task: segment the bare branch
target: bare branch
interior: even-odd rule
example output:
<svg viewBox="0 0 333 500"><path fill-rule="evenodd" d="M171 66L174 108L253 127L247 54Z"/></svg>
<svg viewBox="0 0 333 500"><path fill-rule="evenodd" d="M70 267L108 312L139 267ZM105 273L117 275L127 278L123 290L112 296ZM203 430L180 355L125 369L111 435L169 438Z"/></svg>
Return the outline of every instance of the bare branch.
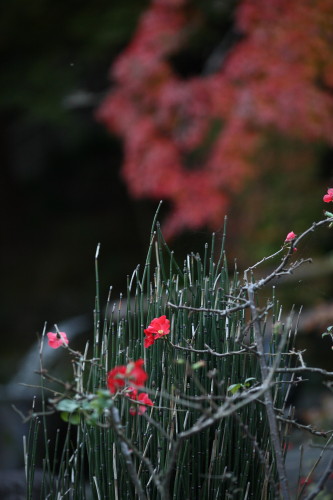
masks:
<svg viewBox="0 0 333 500"><path fill-rule="evenodd" d="M276 371L278 373L301 373L305 372L316 373L320 374L329 379L333 379L333 372L329 372L323 369L315 367L299 366L301 367L288 368L290 367L282 368L277 368Z"/></svg>
<svg viewBox="0 0 333 500"><path fill-rule="evenodd" d="M191 311L196 312L206 312L220 315L221 316L228 316L228 315L246 308L249 307L249 303L250 302L246 301L241 304L240 305L224 309L204 308L205 307L196 308L191 306L179 305L174 304L168 301L168 305L173 308L178 309L182 309ZM235 299L238 300L240 299Z"/></svg>
<svg viewBox="0 0 333 500"><path fill-rule="evenodd" d="M282 416L277 416L276 418L281 421L287 424L290 424L297 428L301 430L304 430L313 434L320 437L326 437L330 434L333 433L333 430L325 431L323 431L315 429L310 425L304 425L299 423L295 420L286 418Z"/></svg>
<svg viewBox="0 0 333 500"><path fill-rule="evenodd" d="M281 253L284 249L284 247L281 247L278 251L273 254L272 254L269 256L265 257L252 266L245 270L243 276L244 281L248 281L247 277L247 273L251 271L252 271L265 262L275 257Z"/></svg>
<svg viewBox="0 0 333 500"><path fill-rule="evenodd" d="M220 353L215 351L210 347L206 344L204 345L208 348L206 349L195 349L191 347L185 347L173 344L172 342L169 342L172 347L178 350L187 351L193 353L203 354L207 354L207 353L217 357L224 357L242 354L249 352L256 354L255 347L255 346L244 347L244 348L238 351L231 351L223 353Z"/></svg>
<svg viewBox="0 0 333 500"><path fill-rule="evenodd" d="M282 275L286 273L286 266L294 252L294 248L296 248L301 240L308 234L313 231L317 228L323 225L333 222L333 218L328 218L318 222L314 222L310 227L301 234L294 240L291 243L288 251L282 259L280 264L267 276L250 285L246 284L243 288L243 290L247 290L248 286L252 287L254 292L259 289L266 285L275 278ZM301 264L309 260L301 260ZM296 269L295 264L291 271ZM291 274L288 271L287 274ZM296 266L299 267L299 265Z"/></svg>

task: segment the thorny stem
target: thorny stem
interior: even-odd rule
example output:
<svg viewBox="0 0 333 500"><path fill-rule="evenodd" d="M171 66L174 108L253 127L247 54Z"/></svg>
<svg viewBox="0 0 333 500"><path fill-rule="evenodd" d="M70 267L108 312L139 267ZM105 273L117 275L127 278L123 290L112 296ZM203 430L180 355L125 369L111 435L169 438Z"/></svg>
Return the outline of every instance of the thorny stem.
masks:
<svg viewBox="0 0 333 500"><path fill-rule="evenodd" d="M272 280L282 274L290 274L290 272L286 271L285 268L289 260L298 244L308 233L313 232L317 228L325 224L333 222L333 218L328 218L322 220L318 222L314 222L310 227L301 234L294 240L292 242L288 251L281 261L281 262L269 275L262 279L258 281L252 285L253 291L260 289ZM304 261L300 262L301 265ZM247 285L243 288L246 289Z"/></svg>
<svg viewBox="0 0 333 500"><path fill-rule="evenodd" d="M204 307L197 308L189 306L181 305L177 305L170 302L168 302L168 306L169 306L176 309L182 309L197 312L204 312L215 313L221 316L227 316L236 312L240 310L242 310L246 308L250 305L248 301L247 301L236 306L228 308L221 310L223 309L202 308ZM241 300L236 298L235 298L235 300Z"/></svg>
<svg viewBox="0 0 333 500"><path fill-rule="evenodd" d="M319 368L315 367L299 366L300 367L287 368L289 367L281 368L277 368L276 371L278 373L304 373L302 372L318 373L324 376L329 379L333 379L333 372L329 372L324 369Z"/></svg>
<svg viewBox="0 0 333 500"><path fill-rule="evenodd" d="M251 352L254 354L256 354L255 346L247 346L238 351L229 351L224 353L220 353L216 351L211 348L206 344L204 345L208 348L206 349L195 349L191 347L185 347L173 344L172 342L169 342L172 347L178 350L186 351L199 354L203 354L208 353L214 356L219 357L224 357L237 355L246 353Z"/></svg>
<svg viewBox="0 0 333 500"><path fill-rule="evenodd" d="M328 431L323 431L316 429L315 429L310 425L306 425L298 423L297 421L293 419L289 419L281 416L277 416L276 418L284 423L292 425L297 428L308 432L316 436L325 437L326 437L331 433L333 433L332 429Z"/></svg>

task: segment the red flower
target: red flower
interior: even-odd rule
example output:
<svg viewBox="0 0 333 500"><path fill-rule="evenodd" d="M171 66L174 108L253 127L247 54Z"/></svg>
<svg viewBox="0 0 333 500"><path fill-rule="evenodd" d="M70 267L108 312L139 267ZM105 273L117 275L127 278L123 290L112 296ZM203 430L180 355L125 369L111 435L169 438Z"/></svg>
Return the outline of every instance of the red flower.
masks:
<svg viewBox="0 0 333 500"><path fill-rule="evenodd" d="M153 344L154 344L155 340L164 336L165 335L169 334L170 330L170 322L163 314L161 317L153 319L147 329L144 330L144 333L146 336L144 340L144 347L147 348Z"/></svg>
<svg viewBox="0 0 333 500"><path fill-rule="evenodd" d="M129 387L126 391L126 396L127 396L131 399L136 400L137 398L138 390L133 388L134 387Z"/></svg>
<svg viewBox="0 0 333 500"><path fill-rule="evenodd" d="M285 242L289 242L295 239L297 235L292 231L288 233L286 238L285 241Z"/></svg>
<svg viewBox="0 0 333 500"><path fill-rule="evenodd" d="M328 203L333 201L333 188L329 188L326 195L324 195L323 200L324 202Z"/></svg>
<svg viewBox="0 0 333 500"><path fill-rule="evenodd" d="M119 389L125 386L125 382L126 366L122 365L124 366L118 366L114 368L108 373L107 380L107 385L111 393L114 393Z"/></svg>
<svg viewBox="0 0 333 500"><path fill-rule="evenodd" d="M125 387L125 382L129 382L139 387L143 386L148 377L147 373L143 370L142 365L144 364L144 360L140 359L134 362L131 362L126 365L117 366L111 370L108 374L107 379L107 385L111 393L115 393L119 389Z"/></svg>
<svg viewBox="0 0 333 500"><path fill-rule="evenodd" d="M130 362L127 366L127 368L126 375L129 381L139 387L145 386L144 385L145 381L148 379L148 375L142 367L144 363L144 359L140 359L134 362Z"/></svg>
<svg viewBox="0 0 333 500"><path fill-rule="evenodd" d="M144 332L146 336L144 340L144 347L147 348L152 345L153 345L155 341L155 337L154 334L152 334L146 333L146 329Z"/></svg>
<svg viewBox="0 0 333 500"><path fill-rule="evenodd" d="M48 344L51 348L56 349L61 346L67 346L69 341L65 332L58 332L56 333L50 332L47 333L48 340Z"/></svg>
<svg viewBox="0 0 333 500"><path fill-rule="evenodd" d="M133 414L133 416L137 414L141 415L146 412L147 408L146 406L153 406L153 402L152 401L149 397L147 393L140 393L138 397L137 395L137 391L136 390L131 388L131 390L128 394L130 398L135 400L141 403L140 405L135 406L131 406L129 411L132 416Z"/></svg>

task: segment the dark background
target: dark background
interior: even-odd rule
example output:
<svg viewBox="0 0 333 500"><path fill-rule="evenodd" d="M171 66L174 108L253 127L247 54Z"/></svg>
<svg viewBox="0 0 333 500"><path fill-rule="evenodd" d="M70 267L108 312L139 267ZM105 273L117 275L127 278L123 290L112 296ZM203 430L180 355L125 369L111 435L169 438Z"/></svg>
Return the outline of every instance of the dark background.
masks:
<svg viewBox="0 0 333 500"><path fill-rule="evenodd" d="M105 291L112 282L118 292L126 282L126 276L143 258L156 203L133 203L118 175L121 162L121 144L107 133L104 126L97 123L94 117L95 110L108 88L108 71L113 58L123 47L133 31L138 15L147 2L133 1L115 7L109 2L62 2L38 1L28 2L15 0L2 4L1 22L0 135L1 179L0 188L2 231L2 287L1 306L2 352L6 354L0 362L0 381L8 380L22 352L33 343L47 321L51 328L54 322L93 310L94 304L94 257L97 243L101 243L101 275Z"/></svg>

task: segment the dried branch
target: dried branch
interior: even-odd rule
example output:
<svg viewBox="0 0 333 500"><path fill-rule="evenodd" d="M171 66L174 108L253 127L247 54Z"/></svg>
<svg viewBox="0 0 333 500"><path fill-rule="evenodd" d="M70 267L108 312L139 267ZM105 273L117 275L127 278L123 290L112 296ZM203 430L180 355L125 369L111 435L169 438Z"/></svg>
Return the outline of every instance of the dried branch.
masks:
<svg viewBox="0 0 333 500"><path fill-rule="evenodd" d="M191 347L185 347L174 344L171 342L169 342L172 347L178 350L187 351L192 353L205 354L210 354L217 357L224 357L242 354L249 352L256 354L255 347L256 346L247 346L242 349L238 351L231 351L223 353L221 353L217 352L210 347L206 344L204 345L208 348L206 349L195 349Z"/></svg>
<svg viewBox="0 0 333 500"><path fill-rule="evenodd" d="M285 269L291 257L294 253L294 248L296 248L301 240L308 234L313 231L317 228L323 225L328 224L333 222L333 218L328 218L318 222L314 222L311 226L296 238L295 240L291 241L289 249L285 256L282 259L280 264L267 276L250 285L252 286L254 292L255 291L261 288L277 277L283 274L290 274L298 267L305 262L309 261L309 259L298 261L300 265L296 264L297 265L293 264L290 270ZM246 291L249 285L247 282L246 285L242 289Z"/></svg>
<svg viewBox="0 0 333 500"><path fill-rule="evenodd" d="M250 302L246 301L242 303L244 304L240 304L237 306L232 307L224 309L204 308L205 307L196 308L191 306L179 305L174 304L170 302L167 302L169 306L175 309L181 309L188 310L194 312L205 312L210 313L217 314L221 316L228 316L228 315L244 309L248 307L249 307L249 303ZM237 300L241 300L239 299L234 299Z"/></svg>
<svg viewBox="0 0 333 500"><path fill-rule="evenodd" d="M305 372L316 373L320 374L329 379L333 379L333 372L329 372L323 369L315 367L301 366L297 367L291 368L288 367L282 368L277 368L276 371L278 373L301 373Z"/></svg>
<svg viewBox="0 0 333 500"><path fill-rule="evenodd" d="M248 282L247 275L248 272L252 271L258 267L265 262L275 257L281 253L284 249L284 247L281 247L278 251L262 259L255 264L251 266L244 271L243 278L245 282Z"/></svg>
<svg viewBox="0 0 333 500"><path fill-rule="evenodd" d="M282 416L277 416L276 418L281 421L287 424L290 424L297 428L301 430L304 430L314 435L321 437L326 437L330 434L333 433L333 430L325 431L323 431L315 429L310 425L304 425L297 422L296 420L287 418Z"/></svg>

